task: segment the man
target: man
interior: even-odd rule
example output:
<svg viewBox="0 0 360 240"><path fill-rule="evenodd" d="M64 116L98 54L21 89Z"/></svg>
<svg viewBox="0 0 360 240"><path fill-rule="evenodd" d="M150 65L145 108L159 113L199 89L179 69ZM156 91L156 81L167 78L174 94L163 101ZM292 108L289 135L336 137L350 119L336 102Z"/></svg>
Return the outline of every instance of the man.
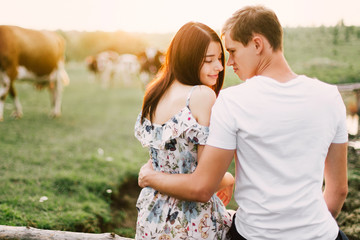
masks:
<svg viewBox="0 0 360 240"><path fill-rule="evenodd" d="M341 96L336 87L302 75L296 75L288 65L283 53L282 45L282 28L274 12L261 6L241 8L229 18L222 29L222 34L225 38L225 47L229 53L228 66L232 66L235 72L244 83L222 91L213 107L210 125L210 134L199 161L199 165L194 173L185 175L169 175L153 171L149 164L144 165L139 174L139 185L153 187L161 192L184 200L205 202L214 194L216 188L231 162L236 150L236 180L234 197L239 207L236 212L230 233L233 239L263 240L268 239L291 239L318 240L347 239L338 228L335 218L339 213L347 195L347 136L345 108ZM323 178L325 178L325 188L322 192Z"/></svg>

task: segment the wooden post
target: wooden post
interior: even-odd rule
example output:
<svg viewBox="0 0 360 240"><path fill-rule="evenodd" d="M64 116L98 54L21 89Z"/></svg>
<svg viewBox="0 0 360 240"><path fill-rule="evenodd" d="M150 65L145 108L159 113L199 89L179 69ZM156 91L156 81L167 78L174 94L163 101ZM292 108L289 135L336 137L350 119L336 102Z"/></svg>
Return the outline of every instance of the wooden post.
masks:
<svg viewBox="0 0 360 240"><path fill-rule="evenodd" d="M73 232L53 230L48 230L38 229L30 227L24 227L10 226L0 225L0 239L3 240L132 240L128 238L121 237L113 233L104 233L100 234L88 233Z"/></svg>
<svg viewBox="0 0 360 240"><path fill-rule="evenodd" d="M350 92L355 93L356 97L356 103L355 101L357 111L359 114L360 110L360 83L350 83L346 84L338 84L336 85L338 88L340 92Z"/></svg>
<svg viewBox="0 0 360 240"><path fill-rule="evenodd" d="M354 91L356 95L356 107L358 115L360 112L360 108L359 110L360 106L360 89L355 89Z"/></svg>

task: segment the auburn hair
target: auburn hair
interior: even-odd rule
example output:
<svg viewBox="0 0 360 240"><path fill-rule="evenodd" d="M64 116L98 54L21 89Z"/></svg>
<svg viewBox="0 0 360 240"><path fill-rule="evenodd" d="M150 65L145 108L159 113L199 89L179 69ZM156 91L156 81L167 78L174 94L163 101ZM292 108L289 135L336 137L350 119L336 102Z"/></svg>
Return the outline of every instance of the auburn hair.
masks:
<svg viewBox="0 0 360 240"><path fill-rule="evenodd" d="M182 26L173 38L167 50L164 63L159 71L158 75L151 81L146 89L143 101L142 109L141 122L148 117L151 123L158 103L163 95L171 85L175 79L186 85L201 85L200 76L200 70L204 63L205 56L210 42L219 42L221 47L222 53L221 60L223 67L225 63L223 45L219 36L213 29L204 24L196 22L189 22ZM218 95L222 87L224 79L224 69L219 74L217 82L212 88L215 92Z"/></svg>

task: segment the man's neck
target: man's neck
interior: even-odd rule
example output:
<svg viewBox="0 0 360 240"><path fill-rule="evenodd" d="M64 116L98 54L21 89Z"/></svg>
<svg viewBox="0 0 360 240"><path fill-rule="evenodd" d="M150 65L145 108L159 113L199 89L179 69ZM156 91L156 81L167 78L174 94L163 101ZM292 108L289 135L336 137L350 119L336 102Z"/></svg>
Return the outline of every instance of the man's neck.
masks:
<svg viewBox="0 0 360 240"><path fill-rule="evenodd" d="M279 82L284 83L289 81L297 77L297 74L292 71L285 58L282 52L280 51L276 51L278 52L272 52L274 53L268 55L268 57L264 57L260 64L257 76L258 75L269 77Z"/></svg>

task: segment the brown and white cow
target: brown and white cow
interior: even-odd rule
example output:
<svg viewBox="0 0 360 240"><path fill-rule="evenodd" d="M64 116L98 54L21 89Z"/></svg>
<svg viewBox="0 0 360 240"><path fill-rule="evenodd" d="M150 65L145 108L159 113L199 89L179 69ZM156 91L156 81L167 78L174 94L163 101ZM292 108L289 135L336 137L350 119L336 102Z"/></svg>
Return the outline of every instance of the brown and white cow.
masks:
<svg viewBox="0 0 360 240"><path fill-rule="evenodd" d="M100 81L103 87L107 87L111 85L112 85L114 72L113 71L114 65L118 59L120 55L116 52L112 51L103 51L93 56L88 56L86 59L86 63L89 70L94 73L97 80Z"/></svg>
<svg viewBox="0 0 360 240"><path fill-rule="evenodd" d="M121 79L124 85L130 85L137 76L140 68L139 64L137 60L137 56L130 54L124 54L120 55L116 52L112 51L104 51L92 56L88 56L86 59L86 63L89 70L94 73L97 80L101 82L102 87L106 88L113 86L115 81L117 80L120 81Z"/></svg>
<svg viewBox="0 0 360 240"><path fill-rule="evenodd" d="M65 41L61 36L54 32L48 31L40 31L22 28L17 26L12 26L0 25L0 121L3 121L4 102L8 94L13 97L15 106L14 117L19 118L23 115L22 108L14 87L14 83L15 79L22 80L28 80L34 82L37 87L42 87L46 86L50 89L52 108L51 116L56 117L61 116L61 103L63 86L69 84L69 77L65 70L64 64Z"/></svg>
<svg viewBox="0 0 360 240"><path fill-rule="evenodd" d="M138 59L140 64L140 79L144 89L148 83L152 80L158 72L162 65L164 61L164 54L159 50L155 48L151 47L149 48L148 48L144 51L139 53L138 55Z"/></svg>

